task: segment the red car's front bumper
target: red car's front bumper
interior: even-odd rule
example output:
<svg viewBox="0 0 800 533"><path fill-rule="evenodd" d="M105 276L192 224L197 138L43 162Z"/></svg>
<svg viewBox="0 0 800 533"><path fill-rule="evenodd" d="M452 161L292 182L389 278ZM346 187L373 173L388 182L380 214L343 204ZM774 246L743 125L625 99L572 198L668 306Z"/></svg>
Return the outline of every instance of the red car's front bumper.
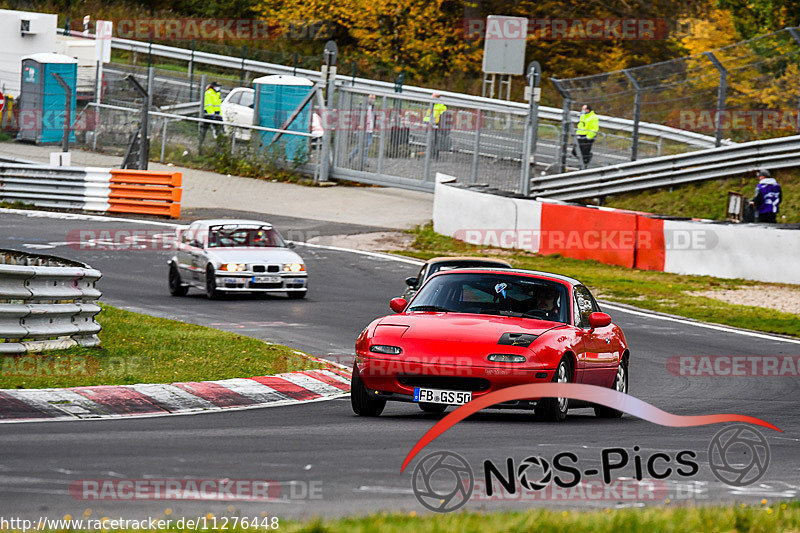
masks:
<svg viewBox="0 0 800 533"><path fill-rule="evenodd" d="M401 401L413 401L414 389L418 387L423 388L472 392L474 399L491 392L512 386L535 383L546 383L552 381L555 368L533 368L529 365L519 369L522 365L511 363L500 363L488 365L455 364L439 362L406 361L372 356L358 355L355 360L358 372L370 395L378 398ZM495 407L531 407L539 398L527 398L507 404L500 404Z"/></svg>

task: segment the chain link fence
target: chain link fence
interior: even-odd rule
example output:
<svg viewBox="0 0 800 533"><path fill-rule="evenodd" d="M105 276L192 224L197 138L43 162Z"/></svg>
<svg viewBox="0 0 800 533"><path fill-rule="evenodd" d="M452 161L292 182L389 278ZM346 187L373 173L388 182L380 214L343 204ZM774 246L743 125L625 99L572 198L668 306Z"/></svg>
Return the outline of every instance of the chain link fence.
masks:
<svg viewBox="0 0 800 533"><path fill-rule="evenodd" d="M627 118L637 122L655 123L716 137L718 147L724 139L739 142L797 134L798 128L798 61L800 57L800 36L795 28L788 28L777 32L707 52L649 65L584 77L552 81L565 99L565 105L575 112L585 103L591 104L598 114ZM639 136L637 145L614 141L620 151L638 159L687 150L687 145L647 145L648 139Z"/></svg>

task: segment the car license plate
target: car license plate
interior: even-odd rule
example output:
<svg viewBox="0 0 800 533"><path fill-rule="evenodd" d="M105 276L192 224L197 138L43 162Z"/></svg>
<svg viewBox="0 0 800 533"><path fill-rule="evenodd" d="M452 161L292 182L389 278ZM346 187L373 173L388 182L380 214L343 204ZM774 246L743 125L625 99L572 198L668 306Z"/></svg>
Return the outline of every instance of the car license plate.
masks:
<svg viewBox="0 0 800 533"><path fill-rule="evenodd" d="M281 283L281 277L277 276L254 276L251 281L254 283Z"/></svg>
<svg viewBox="0 0 800 533"><path fill-rule="evenodd" d="M414 402L418 402L439 404L460 405L467 403L472 400L472 393L465 391L453 391L433 389L414 388Z"/></svg>

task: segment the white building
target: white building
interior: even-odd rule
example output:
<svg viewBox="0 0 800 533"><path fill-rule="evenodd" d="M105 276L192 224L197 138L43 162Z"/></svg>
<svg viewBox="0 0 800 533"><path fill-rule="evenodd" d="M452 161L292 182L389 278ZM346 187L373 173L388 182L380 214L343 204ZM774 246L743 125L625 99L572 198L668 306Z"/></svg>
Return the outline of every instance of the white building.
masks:
<svg viewBox="0 0 800 533"><path fill-rule="evenodd" d="M0 35L4 39L0 49L0 92L18 97L20 92L21 68L21 57L37 53L55 52L57 48L56 41L57 15L51 14L6 10L0 10Z"/></svg>

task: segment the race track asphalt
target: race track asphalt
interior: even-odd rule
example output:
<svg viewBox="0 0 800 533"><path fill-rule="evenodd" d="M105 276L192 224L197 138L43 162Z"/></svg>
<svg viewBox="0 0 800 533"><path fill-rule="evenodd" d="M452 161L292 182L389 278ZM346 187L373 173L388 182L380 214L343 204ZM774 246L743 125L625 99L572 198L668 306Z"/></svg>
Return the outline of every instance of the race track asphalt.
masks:
<svg viewBox="0 0 800 533"><path fill-rule="evenodd" d="M758 483L739 489L720 483L708 467L708 442L724 425L683 428L663 427L628 415L618 420L596 419L590 410L575 410L565 424L539 423L526 411L484 411L465 420L425 448L404 474L399 469L408 451L441 416L424 414L411 404L390 404L379 419L354 417L347 399L284 407L156 418L0 425L0 515L9 516L81 517L88 508L93 516L158 517L169 507L173 517L211 512L217 515L300 517L363 514L386 509L425 512L411 491L411 470L420 458L435 450L449 450L465 457L478 478L483 480L483 462L487 459L502 467L509 456L518 464L535 454L550 460L561 451L575 452L582 470L599 467L602 448L623 446L632 456L636 445L645 462L654 453L696 452L700 469L691 479L671 476L650 496L648 491L632 495L612 490L599 500L596 492L547 493L549 499L489 501L474 496L465 509L472 510L545 505L556 507L611 507L674 503L701 504L796 497L800 487L800 423L797 416L798 378L789 377L681 377L668 372L666 361L676 355L798 355L799 343L720 330L608 306L608 311L625 332L632 352L630 393L666 411L682 415L740 413L761 418L783 429L783 433L760 429L772 449L769 469ZM86 261L105 273L100 285L107 303L135 310L212 326L286 344L317 355L352 353L354 337L372 318L388 313L388 299L402 292L403 278L416 272L415 265L345 252L297 246L309 266L312 286L307 300L292 302L282 297L229 299L211 302L198 293L184 298L171 298L166 291L166 252L78 250L67 245L40 248L65 241L69 230L92 228L141 228L127 223L37 218L0 213L0 246L35 251L24 244L38 245L42 252ZM270 479L281 483L284 500L264 502L182 501L85 501L70 495L70 485L80 480L169 479ZM286 219L273 221L283 231L317 224L320 232L342 233L353 227L326 228L323 223ZM634 471L630 465L617 476L630 478ZM590 486L598 486L592 476L586 476Z"/></svg>

